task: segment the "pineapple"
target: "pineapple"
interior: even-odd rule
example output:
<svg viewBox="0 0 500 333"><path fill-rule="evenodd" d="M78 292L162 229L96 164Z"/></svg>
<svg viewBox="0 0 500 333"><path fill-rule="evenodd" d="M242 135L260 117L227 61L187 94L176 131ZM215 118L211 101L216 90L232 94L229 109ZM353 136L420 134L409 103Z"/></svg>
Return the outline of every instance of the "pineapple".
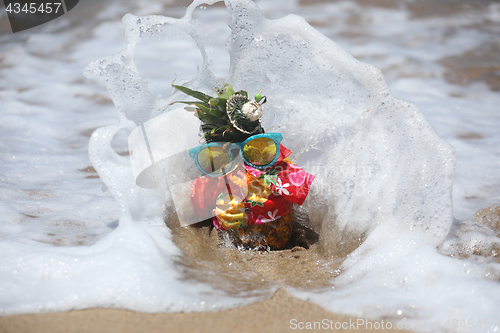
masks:
<svg viewBox="0 0 500 333"><path fill-rule="evenodd" d="M273 250L280 250L285 248L288 244L292 235L293 227L293 215L290 211L290 213L271 222L249 226L241 227L243 228L220 231L218 233L226 233L235 245L253 249L262 250L269 248Z"/></svg>
<svg viewBox="0 0 500 333"><path fill-rule="evenodd" d="M183 86L173 85L173 87L189 96L196 98L199 101L185 101L173 102L188 104L195 107L195 114L202 122L201 128L204 134L204 138L207 143L214 142L241 142L256 134L264 133L261 123L262 109L261 105L266 102L266 97L259 94L255 95L255 101L250 100L246 91L236 91L227 83L222 89L216 89L217 97L211 97L201 92L195 91ZM288 243L292 233L293 223L293 213L288 214L268 223L249 226L241 224L238 228L239 221L246 221L246 216L239 216L239 209L231 202L231 207L224 211L218 210L217 214L221 216L229 215L237 220L229 230L219 230L220 236L228 235L235 245L258 249L283 249Z"/></svg>

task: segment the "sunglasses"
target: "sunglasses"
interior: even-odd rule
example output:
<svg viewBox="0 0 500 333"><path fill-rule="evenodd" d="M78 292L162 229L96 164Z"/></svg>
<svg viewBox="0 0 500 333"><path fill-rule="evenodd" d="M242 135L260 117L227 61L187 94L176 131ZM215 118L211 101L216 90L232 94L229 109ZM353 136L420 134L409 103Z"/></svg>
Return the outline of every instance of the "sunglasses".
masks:
<svg viewBox="0 0 500 333"><path fill-rule="evenodd" d="M218 177L230 171L235 157L241 152L241 156L246 164L257 169L264 169L274 164L278 160L280 149L280 143L283 138L282 133L266 133L252 136L246 140L238 143L216 142L201 145L189 151L189 155L194 161L199 170L204 174L211 177Z"/></svg>

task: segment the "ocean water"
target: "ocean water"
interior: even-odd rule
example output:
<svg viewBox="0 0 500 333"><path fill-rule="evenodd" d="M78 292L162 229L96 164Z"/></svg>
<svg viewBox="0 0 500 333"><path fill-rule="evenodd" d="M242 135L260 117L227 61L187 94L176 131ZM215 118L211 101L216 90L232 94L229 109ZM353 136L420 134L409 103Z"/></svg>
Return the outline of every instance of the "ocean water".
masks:
<svg viewBox="0 0 500 333"><path fill-rule="evenodd" d="M200 275L214 275L221 270L202 254L207 248L193 249L178 224L171 193L165 190L149 190L136 187L130 164L127 136L138 124L180 107L168 103L183 97L170 87L172 80L208 92L226 80L254 95L262 89L268 98L263 119L265 130L283 132L285 145L294 151L299 164L317 177L302 211L309 226L320 234L315 260L329 267L330 277L315 288L285 283L286 291L335 312L373 319L405 323L417 331L426 331L425 324L437 322L440 331L469 331L468 320L473 319L474 331L497 332L500 300L499 230L476 223L475 211L500 203L500 110L500 44L500 5L486 1L265 1L232 1L211 5L203 4L183 18L189 2L134 3L130 1L86 2L56 21L21 33L11 34L3 12L0 23L0 119L0 209L2 213L0 228L0 310L2 314L30 313L99 307L116 307L148 312L221 310L269 298L283 283L259 283L244 269L225 268L223 280L232 282L222 286ZM239 265L249 258L223 258L212 252L218 263ZM170 144L185 149L192 148L176 134ZM191 133L198 123L186 123L180 132ZM173 126L166 131L178 134L179 128Z"/></svg>

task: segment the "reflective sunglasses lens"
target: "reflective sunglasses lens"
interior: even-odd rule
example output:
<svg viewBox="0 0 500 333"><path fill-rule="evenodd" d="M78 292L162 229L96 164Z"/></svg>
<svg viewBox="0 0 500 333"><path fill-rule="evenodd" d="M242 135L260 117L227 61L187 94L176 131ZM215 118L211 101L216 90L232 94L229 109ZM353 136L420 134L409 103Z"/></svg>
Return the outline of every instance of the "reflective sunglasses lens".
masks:
<svg viewBox="0 0 500 333"><path fill-rule="evenodd" d="M223 150L222 147L216 146L211 147L207 147L200 151L198 155L198 162L201 168L207 173L217 173L222 172L226 169L230 162L230 158L228 153Z"/></svg>
<svg viewBox="0 0 500 333"><path fill-rule="evenodd" d="M260 137L252 140L247 143L243 148L243 155L247 161L254 165L266 165L271 163L275 159L277 152L277 148L276 144L272 139L264 137Z"/></svg>

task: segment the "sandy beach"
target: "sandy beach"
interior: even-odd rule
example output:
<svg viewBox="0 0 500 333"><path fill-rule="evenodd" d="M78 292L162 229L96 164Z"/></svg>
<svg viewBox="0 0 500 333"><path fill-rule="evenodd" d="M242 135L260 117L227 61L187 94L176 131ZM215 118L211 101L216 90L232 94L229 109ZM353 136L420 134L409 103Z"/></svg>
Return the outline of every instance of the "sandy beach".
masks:
<svg viewBox="0 0 500 333"><path fill-rule="evenodd" d="M331 288L330 279L341 272L340 265L343 258L333 260L322 251L321 244L312 230L302 227L296 223L290 244L286 249L274 251L243 250L226 244L214 229L205 224L195 227L181 228L178 223L168 223L173 233L173 240L183 253L179 260L178 264L183 267L186 278L208 283L229 293L238 293L243 290L263 288L275 283L282 286L270 299L241 307L217 312L163 313L143 313L120 309L109 309L101 308L50 313L13 315L0 317L0 333L25 333L120 332L187 332L279 332L302 331L376 332L406 332L396 328L396 324L380 320L374 321L332 313L311 302L302 300L292 296L282 289L286 287L312 289ZM299 239L298 234L307 235ZM250 272L252 278L247 278ZM350 244L351 248L357 244Z"/></svg>
<svg viewBox="0 0 500 333"><path fill-rule="evenodd" d="M127 222L105 179L89 159L89 142L95 129L116 126L118 109L101 81L82 77L88 63L119 53L126 47L122 17L128 13L140 16L159 14L180 19L191 0L160 0L152 2L84 0L65 16L39 27L12 35L6 14L0 15L0 248L0 311L0 333L145 332L291 332L295 331L398 332L395 320L407 317L409 324L439 319L441 331L456 332L444 323L446 319L473 320L478 332L495 328L484 325L497 315L500 302L500 199L498 113L500 82L499 42L500 4L490 0L481 1L309 0L254 0L267 18L276 19L295 13L356 58L380 69L393 95L417 105L432 126L432 130L454 147L458 158L453 179L453 200L453 225L447 237L444 231L439 241L412 247L413 238L395 228L381 228L402 205L403 192L395 190L406 172L385 172L395 182L380 181L381 196L368 211L372 223L350 233L347 227L361 222L352 218L345 226L334 223L336 206L318 201L320 209L301 219L306 229L306 244L299 239L282 251L244 251L228 246L210 227L182 228L174 217L155 219L155 204L144 199L150 210L142 210L139 193L132 197L135 224L124 234L118 229ZM158 47L158 60L145 50L156 45L145 37L137 54L136 65L154 95L169 96L173 78L192 78L201 59L196 45L174 39L178 54ZM266 300L217 312L179 312L171 309L178 304L195 311L199 303L196 283L228 296L237 302L253 291L268 298L276 286L279 290ZM211 42L209 51L226 56L225 45L229 17L222 2L212 6L202 6L195 12ZM416 200L415 193L426 193L435 185L421 181L405 189L404 193L417 203L401 214L401 221L418 209L423 212L443 204L427 198ZM116 159L129 156L126 131L122 129L110 144ZM295 122L281 128L291 142L301 134L305 140L319 129L292 131ZM366 160L371 163L378 153L369 150L368 144L386 151L374 143L385 138L381 135L365 142L352 151L372 153ZM214 60L213 72L221 78L230 66L228 56ZM349 158L335 160L334 177L349 175L353 168L341 164ZM369 200L366 194L341 206L356 210ZM371 183L370 174L352 172L354 184ZM392 153L380 161L396 165L406 154ZM306 301L291 295L290 289L310 291ZM324 157L331 153L333 145L318 141ZM363 314L377 320L345 316L338 313ZM209 306L232 307L222 298ZM431 227L440 222L439 216L425 222ZM374 109L362 108L362 115L374 115ZM345 260L362 245L365 251ZM373 123L373 129L379 130L386 120ZM157 296L162 301L152 305L148 298ZM428 173L444 179L440 169ZM413 222L423 220L419 211ZM332 121L332 133L340 128ZM384 204L393 205L378 214ZM325 220L332 228L320 228ZM387 141L387 148L400 141ZM372 244L365 240L373 233ZM412 331L434 332L426 328ZM57 311L89 307L83 310ZM338 95L342 87L332 90Z"/></svg>
<svg viewBox="0 0 500 333"><path fill-rule="evenodd" d="M375 328L382 326L382 322L368 322L367 320L340 315L329 312L314 304L294 298L280 289L272 298L266 301L239 308L216 312L190 313L169 313L149 314L117 309L94 309L44 314L28 314L4 317L0 317L0 333L55 333L100 332L104 333L127 332L131 333L140 332L176 332L180 333L207 332L279 332L302 331L312 332L320 331L357 332L407 332L404 330ZM307 329L308 322L313 328L316 321L316 329ZM342 325L347 328L334 329ZM303 325L304 329L299 329Z"/></svg>

